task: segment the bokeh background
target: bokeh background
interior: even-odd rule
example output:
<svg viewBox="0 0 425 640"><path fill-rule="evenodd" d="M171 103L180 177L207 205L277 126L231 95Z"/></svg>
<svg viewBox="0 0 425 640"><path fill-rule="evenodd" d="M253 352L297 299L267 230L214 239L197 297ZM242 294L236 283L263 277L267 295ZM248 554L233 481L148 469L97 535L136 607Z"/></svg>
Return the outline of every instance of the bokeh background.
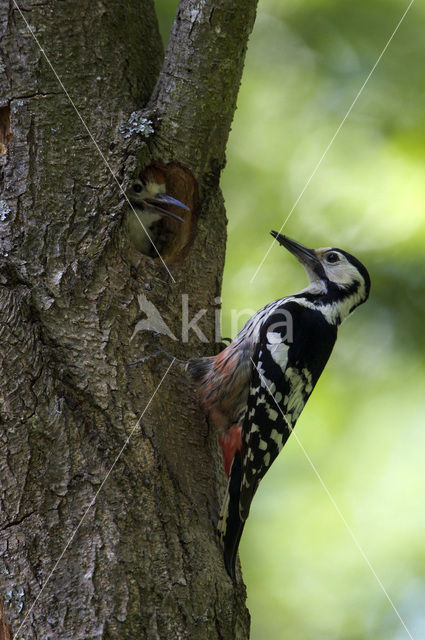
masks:
<svg viewBox="0 0 425 640"><path fill-rule="evenodd" d="M338 246L353 253L368 265L372 279L372 299L343 324L333 356L297 425L297 435L414 639L425 638L425 234L425 3L415 2L285 227L285 233L309 246ZM260 0L256 25L251 39L222 181L228 216L228 243L223 292L223 335L235 334L230 310L252 309L304 287L307 281L300 265L276 244L253 282L249 283L271 242L268 230L280 228L407 6L409 0ZM252 640L404 640L409 636L296 440L292 437L257 491L239 551L252 615ZM156 0L165 43L176 9L176 1Z"/></svg>

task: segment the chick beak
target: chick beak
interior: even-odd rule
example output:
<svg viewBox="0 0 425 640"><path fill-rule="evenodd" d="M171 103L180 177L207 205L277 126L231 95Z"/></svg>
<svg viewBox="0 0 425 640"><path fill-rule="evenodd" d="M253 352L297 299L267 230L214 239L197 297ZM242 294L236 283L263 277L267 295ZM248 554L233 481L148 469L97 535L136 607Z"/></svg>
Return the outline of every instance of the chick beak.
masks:
<svg viewBox="0 0 425 640"><path fill-rule="evenodd" d="M321 268L320 260L318 258L314 249L310 249L299 243L275 231L270 231L271 235L283 246L296 257L301 264L306 268L308 272L312 271L316 274L319 267Z"/></svg>
<svg viewBox="0 0 425 640"><path fill-rule="evenodd" d="M183 223L184 219L177 215L164 208L163 205L171 205L182 209L188 211L190 207L188 207L180 201L173 197L166 194L166 193L161 192L150 198L145 198L145 202L150 208L163 215Z"/></svg>

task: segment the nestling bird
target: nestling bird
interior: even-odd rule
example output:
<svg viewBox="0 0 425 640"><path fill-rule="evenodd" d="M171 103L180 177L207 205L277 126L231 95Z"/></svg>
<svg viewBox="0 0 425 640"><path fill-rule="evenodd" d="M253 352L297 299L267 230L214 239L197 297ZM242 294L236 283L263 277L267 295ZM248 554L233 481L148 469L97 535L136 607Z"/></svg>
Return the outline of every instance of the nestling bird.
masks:
<svg viewBox="0 0 425 640"><path fill-rule="evenodd" d="M356 308L367 300L370 289L370 279L367 270L355 257L340 249L334 248L310 249L272 230L277 241L294 255L306 270L310 284L299 293L271 302L252 316L228 347L215 357L190 359L185 367L199 384L200 401L208 417L220 430L225 466L229 479L218 525L218 533L223 550L225 566L230 576L234 579L237 550L253 497L261 480L283 447L320 376L329 358L336 340L338 327Z"/></svg>
<svg viewBox="0 0 425 640"><path fill-rule="evenodd" d="M169 204L185 210L189 210L185 204L166 193L165 177L162 171L156 168L150 168L143 177L135 180L128 192L128 197L134 209L131 213L129 220L129 232L133 243L140 253L150 254L153 248L152 241L156 244L157 224L162 218L167 217L184 223L184 219L165 208Z"/></svg>

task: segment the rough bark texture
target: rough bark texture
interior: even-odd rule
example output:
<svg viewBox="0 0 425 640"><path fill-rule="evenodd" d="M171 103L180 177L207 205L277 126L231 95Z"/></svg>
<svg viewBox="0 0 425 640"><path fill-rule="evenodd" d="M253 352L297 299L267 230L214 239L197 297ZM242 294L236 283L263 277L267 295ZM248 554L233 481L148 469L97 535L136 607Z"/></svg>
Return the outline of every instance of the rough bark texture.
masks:
<svg viewBox="0 0 425 640"><path fill-rule="evenodd" d="M218 183L241 75L248 36L254 21L256 0L181 1L162 72L162 50L152 1L58 0L22 4L22 11L116 176L125 185L139 169L154 162L163 168L174 193L193 207L184 229L170 225L162 249L168 260L172 279L159 259L144 257L131 247L125 226L126 204L110 172L13 3L0 0L0 16L0 378L0 596L16 637L40 639L138 638L245 639L250 634L243 582L232 584L224 570L214 531L224 482L215 433L211 433L177 360L149 405L151 398L172 360L159 347L183 360L191 355L213 353L215 297L219 295L225 248L225 215ZM133 331L141 315L137 296L143 292L156 307L177 337L181 335L181 293L189 294L191 315L203 307L209 311L200 325L211 343L203 345L191 331L189 344L160 337L149 331ZM124 138L120 124L149 101L146 111L155 133ZM141 356L146 358L138 367L126 366Z"/></svg>
<svg viewBox="0 0 425 640"><path fill-rule="evenodd" d="M2 601L0 599L0 640L11 640L12 636L12 635L10 627L7 623L7 622L4 609L4 605Z"/></svg>

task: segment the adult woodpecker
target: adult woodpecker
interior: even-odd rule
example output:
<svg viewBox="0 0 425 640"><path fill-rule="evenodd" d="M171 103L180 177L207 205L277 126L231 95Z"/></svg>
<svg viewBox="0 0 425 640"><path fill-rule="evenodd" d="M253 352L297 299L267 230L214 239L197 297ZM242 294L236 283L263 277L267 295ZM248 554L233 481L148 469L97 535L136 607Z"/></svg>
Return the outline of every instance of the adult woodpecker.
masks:
<svg viewBox="0 0 425 640"><path fill-rule="evenodd" d="M129 231L133 244L141 253L150 254L152 250L152 241L156 244L157 224L162 218L167 217L184 223L182 218L164 207L172 205L184 210L190 209L185 204L166 193L165 176L162 171L156 168L150 168L143 177L136 179L127 193L130 202L133 208L129 220Z"/></svg>
<svg viewBox="0 0 425 640"><path fill-rule="evenodd" d="M310 249L272 230L277 241L294 255L305 268L310 281L309 286L298 293L275 301L265 306L252 316L228 347L215 357L188 360L187 369L198 383L201 403L210 420L222 430L221 441L226 472L229 478L218 525L218 532L224 555L225 566L230 576L234 579L237 549L252 500L261 480L283 447L321 374L329 358L336 340L338 326L361 304L367 300L370 289L370 279L367 270L355 257L340 249L334 248Z"/></svg>

